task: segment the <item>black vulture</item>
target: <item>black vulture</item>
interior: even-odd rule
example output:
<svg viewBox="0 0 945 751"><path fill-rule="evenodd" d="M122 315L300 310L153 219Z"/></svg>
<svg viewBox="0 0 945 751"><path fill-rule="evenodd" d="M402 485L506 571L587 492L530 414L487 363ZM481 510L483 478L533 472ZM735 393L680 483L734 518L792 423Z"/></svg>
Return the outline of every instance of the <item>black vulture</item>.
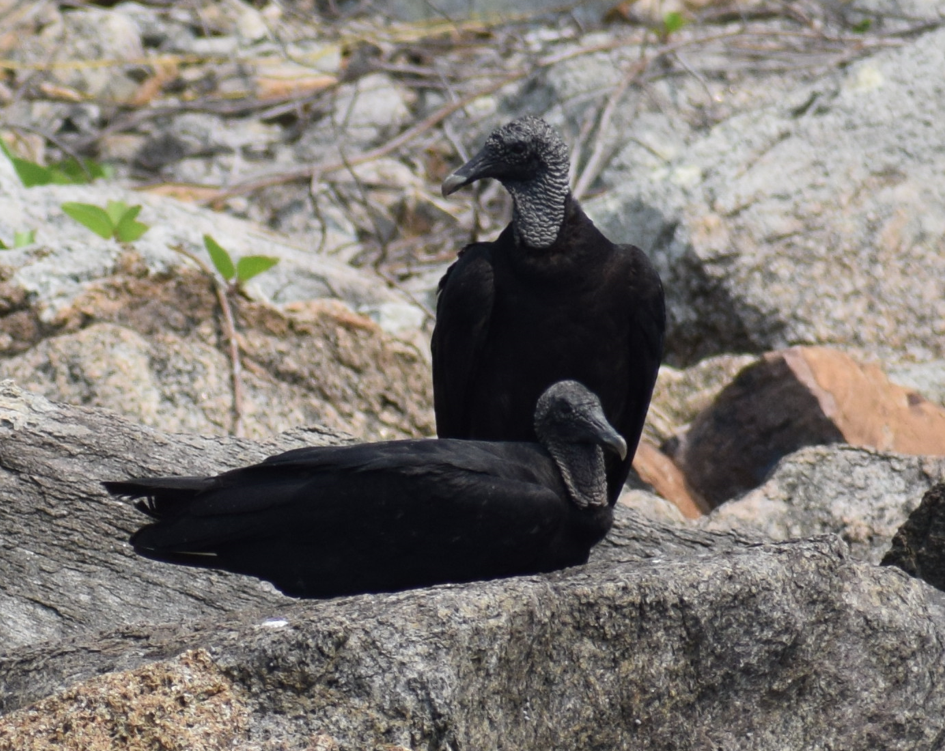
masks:
<svg viewBox="0 0 945 751"><path fill-rule="evenodd" d="M140 499L135 506L158 521L142 527L130 539L136 552L146 557L173 563L224 569L268 580L286 594L302 597L329 597L545 572L586 562L591 547L603 538L612 524L612 507L607 501L603 446L625 456L626 443L606 420L597 397L578 383L567 381L553 385L540 398L533 414L539 443L450 440L406 440L348 446L299 448L215 477L166 477L102 483L111 494Z"/></svg>
<svg viewBox="0 0 945 751"><path fill-rule="evenodd" d="M539 117L524 116L493 131L480 152L443 182L443 196L482 178L497 178L513 198L513 219L496 241L468 244L440 281L432 346L436 422L438 437L486 440L535 440L530 406L549 385L565 378L582 382L599 397L608 420L626 440L629 454L623 459L607 456L608 497L613 504L627 478L643 426L662 355L665 320L664 298L660 277L643 251L632 245L615 245L594 226L568 188L569 154L558 133Z"/></svg>

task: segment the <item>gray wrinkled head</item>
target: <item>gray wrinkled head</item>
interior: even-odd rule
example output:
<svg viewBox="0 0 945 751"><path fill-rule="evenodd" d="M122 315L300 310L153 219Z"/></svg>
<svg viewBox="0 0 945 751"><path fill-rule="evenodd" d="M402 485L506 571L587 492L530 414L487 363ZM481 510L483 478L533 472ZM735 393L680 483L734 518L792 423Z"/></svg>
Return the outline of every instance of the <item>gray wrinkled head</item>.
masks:
<svg viewBox="0 0 945 751"><path fill-rule="evenodd" d="M540 442L554 460L572 502L580 509L600 508L608 505L608 500L604 449L612 450L625 460L627 453L627 442L607 421L599 399L585 387L576 381L561 381L548 388L538 400L535 416L535 428Z"/></svg>
<svg viewBox="0 0 945 751"><path fill-rule="evenodd" d="M503 184L527 182L549 176L559 179L563 177L566 186L569 162L568 148L557 132L541 118L530 115L526 115L496 129L488 137L483 148L468 162L444 181L442 191L447 196L464 186L481 179L492 178L500 180Z"/></svg>
<svg viewBox="0 0 945 751"><path fill-rule="evenodd" d="M626 442L607 420L600 401L596 395L577 381L565 380L552 385L542 394L537 403L535 414L535 429L540 441L544 444L585 444L598 446L612 450L624 459L627 453Z"/></svg>
<svg viewBox="0 0 945 751"><path fill-rule="evenodd" d="M443 196L448 196L463 186L484 178L498 179L513 197L513 224L517 241L533 248L543 249L552 245L557 238L566 215L566 203L570 194L568 178L569 164L568 148L555 130L542 119L534 116L524 116L493 131L480 151L464 165L445 180L442 187Z"/></svg>

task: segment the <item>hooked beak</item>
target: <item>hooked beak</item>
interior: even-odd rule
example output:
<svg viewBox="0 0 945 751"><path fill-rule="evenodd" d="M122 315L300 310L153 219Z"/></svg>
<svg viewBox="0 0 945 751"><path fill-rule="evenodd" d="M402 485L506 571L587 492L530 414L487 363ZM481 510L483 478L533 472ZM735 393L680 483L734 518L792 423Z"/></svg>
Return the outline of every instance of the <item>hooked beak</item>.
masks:
<svg viewBox="0 0 945 751"><path fill-rule="evenodd" d="M461 167L444 180L441 190L444 199L462 187L483 178L492 176L493 160L488 150L484 148Z"/></svg>
<svg viewBox="0 0 945 751"><path fill-rule="evenodd" d="M598 426L598 437L602 446L611 450L619 456L621 460L625 460L628 453L628 448L625 439L607 422Z"/></svg>
<svg viewBox="0 0 945 751"><path fill-rule="evenodd" d="M468 179L456 172L453 173L453 174L446 178L442 185L441 191L444 198L447 197L470 182Z"/></svg>

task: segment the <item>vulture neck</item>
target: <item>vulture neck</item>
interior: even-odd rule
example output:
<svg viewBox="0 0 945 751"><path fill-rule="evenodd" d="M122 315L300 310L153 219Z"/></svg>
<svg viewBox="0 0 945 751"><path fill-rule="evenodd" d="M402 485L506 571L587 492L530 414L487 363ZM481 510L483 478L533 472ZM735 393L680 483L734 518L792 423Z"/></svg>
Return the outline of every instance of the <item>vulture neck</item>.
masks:
<svg viewBox="0 0 945 751"><path fill-rule="evenodd" d="M568 492L575 505L581 509L603 507L608 504L605 461L603 449L596 444L582 443L569 443L565 444L551 443L547 447L560 472Z"/></svg>
<svg viewBox="0 0 945 751"><path fill-rule="evenodd" d="M513 199L513 225L517 242L536 249L542 249L551 246L557 238L565 218L567 201L570 195L568 183L568 165L549 165L536 177L526 181L510 181L504 184Z"/></svg>

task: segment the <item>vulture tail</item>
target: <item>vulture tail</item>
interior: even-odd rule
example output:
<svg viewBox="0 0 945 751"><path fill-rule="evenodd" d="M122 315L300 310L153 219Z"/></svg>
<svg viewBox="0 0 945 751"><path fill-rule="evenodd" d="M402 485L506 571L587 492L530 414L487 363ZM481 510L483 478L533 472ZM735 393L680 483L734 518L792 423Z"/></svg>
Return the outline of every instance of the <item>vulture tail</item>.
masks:
<svg viewBox="0 0 945 751"><path fill-rule="evenodd" d="M142 512L155 519L171 518L181 511L198 495L211 487L214 478L198 477L160 477L156 478L143 478L124 481L111 481L101 483L111 495L132 499L139 499L134 505Z"/></svg>

